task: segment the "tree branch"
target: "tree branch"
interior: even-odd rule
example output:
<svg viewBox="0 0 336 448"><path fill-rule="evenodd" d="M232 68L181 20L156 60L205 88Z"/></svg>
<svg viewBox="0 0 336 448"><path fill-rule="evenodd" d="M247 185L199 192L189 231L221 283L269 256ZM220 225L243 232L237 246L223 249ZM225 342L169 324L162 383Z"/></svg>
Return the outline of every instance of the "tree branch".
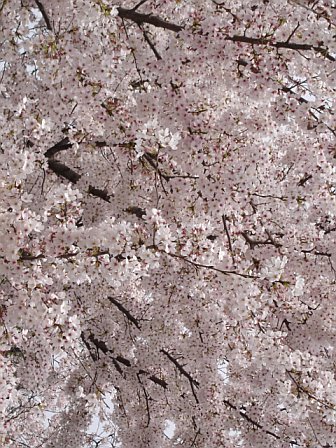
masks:
<svg viewBox="0 0 336 448"><path fill-rule="evenodd" d="M119 309L126 317L131 323L136 326L136 328L140 330L140 326L137 319L133 317L131 313L120 303L114 298L112 297L108 297L109 301Z"/></svg>
<svg viewBox="0 0 336 448"><path fill-rule="evenodd" d="M138 4L133 7L132 10L135 11L143 4L149 0L141 0Z"/></svg>
<svg viewBox="0 0 336 448"><path fill-rule="evenodd" d="M224 400L224 404L229 407L229 408L237 411L240 415L243 418L248 422L258 429L262 430L262 431L278 440L281 438L273 432L265 429L262 425L250 417L243 410L239 409L229 401L228 400Z"/></svg>
<svg viewBox="0 0 336 448"><path fill-rule="evenodd" d="M158 249L159 251L167 255L172 257L181 259L187 263L192 265L196 267L205 268L221 273L225 275L236 275L245 278L259 278L258 276L247 274L240 273L236 271L227 270L223 270L211 265L206 265L192 261L181 255L176 254L168 252Z"/></svg>
<svg viewBox="0 0 336 448"><path fill-rule="evenodd" d="M110 202L110 197L111 197L106 190L99 189L89 185L88 192L90 194L93 196L98 197L101 199L102 199L107 202Z"/></svg>
<svg viewBox="0 0 336 448"><path fill-rule="evenodd" d="M51 24L50 20L47 14L43 5L39 0L35 0L37 7L42 15L43 18L46 24L47 29L51 31L53 30Z"/></svg>
<svg viewBox="0 0 336 448"><path fill-rule="evenodd" d="M188 379L189 382L195 399L196 403L199 403L194 387L199 387L199 382L192 377L176 359L165 350L161 348L160 352L164 354L176 367L179 372Z"/></svg>
<svg viewBox="0 0 336 448"><path fill-rule="evenodd" d="M120 18L130 20L139 25L146 23L150 24L157 27L170 30L176 32L183 30L182 26L172 23L151 14L142 14L137 12L133 9L129 9L118 7L118 14Z"/></svg>
<svg viewBox="0 0 336 448"><path fill-rule="evenodd" d="M105 342L98 340L91 332L89 335L87 340L82 331L81 338L89 352L92 358L96 362L99 358L99 350L102 351L106 356L108 353L112 354L112 350L108 349ZM121 356L115 357L111 356L114 365L120 374L124 374L118 363L122 364L127 367L131 367L131 363L128 359ZM168 387L168 383L165 381L159 378L152 374L148 379L157 385L165 389ZM138 370L137 376L144 374L149 375L149 373L143 370ZM95 346L97 352L93 352L90 344L88 340Z"/></svg>
<svg viewBox="0 0 336 448"><path fill-rule="evenodd" d="M226 215L223 214L222 216L222 220L225 232L228 240L229 248L232 257L232 261L235 266L235 259L230 236L227 224L227 219Z"/></svg>
<svg viewBox="0 0 336 448"><path fill-rule="evenodd" d="M66 179L72 183L76 184L82 176L63 163L53 159L49 157L48 162L49 168L57 175ZM99 189L90 185L89 184L88 193L92 195L100 198L107 202L110 202L110 196L106 190ZM61 150L63 149L58 149Z"/></svg>
<svg viewBox="0 0 336 448"><path fill-rule="evenodd" d="M146 152L141 156L141 160L145 159L155 170L159 175L160 177L167 181L169 181L169 176L168 176L165 174L158 168L157 163L155 163L150 155Z"/></svg>
<svg viewBox="0 0 336 448"><path fill-rule="evenodd" d="M258 240L252 239L246 231L242 231L241 234L245 240L252 250L253 250L255 246L268 245L272 245L277 248L282 247L282 244L275 241L274 240L269 234L268 237L266 240Z"/></svg>
<svg viewBox="0 0 336 448"><path fill-rule="evenodd" d="M50 158L57 154L58 152L71 148L73 145L70 141L68 137L66 137L57 143L46 151L44 154L47 158Z"/></svg>
<svg viewBox="0 0 336 448"><path fill-rule="evenodd" d="M73 146L73 142L72 144L67 136L53 146L48 149L44 154L47 158L51 158L52 157L61 151L67 150ZM107 142L103 141L95 141L94 143L98 148L109 146ZM82 141L78 143L83 143L83 141Z"/></svg>
<svg viewBox="0 0 336 448"><path fill-rule="evenodd" d="M58 161L53 159L49 159L48 161L48 165L51 170L58 176L62 177L75 184L78 182L81 177L82 176L70 168L66 165Z"/></svg>
<svg viewBox="0 0 336 448"><path fill-rule="evenodd" d="M146 406L147 416L147 422L146 427L148 427L150 423L150 416L149 401L149 397L147 393L146 389L141 380L140 373L137 374L138 381L140 384L142 388L144 394Z"/></svg>
<svg viewBox="0 0 336 448"><path fill-rule="evenodd" d="M294 43L286 41L281 41L275 42L270 39L262 37L258 38L236 35L232 36L226 36L226 38L224 39L234 42L248 43L254 45L260 45L269 46L278 49L282 48L297 51L313 51L322 55L334 63L336 60L335 56L334 56L328 52L328 49L321 46L315 46L311 44L306 44Z"/></svg>
<svg viewBox="0 0 336 448"><path fill-rule="evenodd" d="M318 398L312 394L303 386L296 380L292 372L287 370L286 371L286 372L297 388L298 391L303 393L307 395L310 399L315 401L325 407L334 411L336 410L336 405L326 402Z"/></svg>
<svg viewBox="0 0 336 448"><path fill-rule="evenodd" d="M187 174L169 174L165 173L158 167L158 163L154 161L156 159L149 153L145 152L140 158L141 161L146 160L154 169L158 174L161 180L162 179L163 179L168 182L171 179L179 178L190 179L197 179L200 177Z"/></svg>
<svg viewBox="0 0 336 448"><path fill-rule="evenodd" d="M161 379L154 375L151 375L148 379L165 389L168 387L168 383L166 381ZM139 370L138 375L140 375L144 374L149 375L149 373L143 370Z"/></svg>
<svg viewBox="0 0 336 448"><path fill-rule="evenodd" d="M140 26L141 31L142 30L145 41L146 41L153 52L157 60L162 60L162 58L158 51L157 50L154 44L151 40L149 36L147 31L145 30Z"/></svg>

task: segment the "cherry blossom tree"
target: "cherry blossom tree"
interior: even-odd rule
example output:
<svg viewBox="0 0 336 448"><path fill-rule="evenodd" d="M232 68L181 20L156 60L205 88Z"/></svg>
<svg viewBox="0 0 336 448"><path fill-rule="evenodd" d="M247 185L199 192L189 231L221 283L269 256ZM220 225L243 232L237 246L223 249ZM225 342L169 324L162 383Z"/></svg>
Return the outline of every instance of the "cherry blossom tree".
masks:
<svg viewBox="0 0 336 448"><path fill-rule="evenodd" d="M111 1L99 0L0 0L1 185L0 322L0 446L17 448L150 447L333 447L336 439L335 325L336 305L336 171L335 167L336 5L334 0L173 0Z"/></svg>

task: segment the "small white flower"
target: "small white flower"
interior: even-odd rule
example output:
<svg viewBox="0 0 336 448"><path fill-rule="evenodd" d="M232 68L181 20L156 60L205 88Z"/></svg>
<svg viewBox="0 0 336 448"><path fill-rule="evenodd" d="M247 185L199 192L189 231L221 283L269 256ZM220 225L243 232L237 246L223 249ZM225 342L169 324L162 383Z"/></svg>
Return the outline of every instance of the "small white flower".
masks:
<svg viewBox="0 0 336 448"><path fill-rule="evenodd" d="M159 130L158 133L159 142L163 147L167 147L169 146L172 150L176 150L177 148L178 142L179 142L181 138L179 134L179 133L172 134L168 128L164 129L166 130Z"/></svg>
<svg viewBox="0 0 336 448"><path fill-rule="evenodd" d="M26 109L26 103L28 102L28 98L25 96L24 96L21 102L20 104L19 102L18 108L16 112L15 116L20 116L22 112Z"/></svg>
<svg viewBox="0 0 336 448"><path fill-rule="evenodd" d="M33 195L31 194L26 193L28 192L24 192L21 197L21 200L26 203L32 202L33 200Z"/></svg>
<svg viewBox="0 0 336 448"><path fill-rule="evenodd" d="M303 294L304 287L305 281L303 277L299 276L296 277L296 282L294 287L293 294L295 296L302 296Z"/></svg>
<svg viewBox="0 0 336 448"><path fill-rule="evenodd" d="M22 171L25 172L29 173L29 174L33 172L35 167L35 156L27 151L25 151L22 155L22 163L23 161Z"/></svg>
<svg viewBox="0 0 336 448"><path fill-rule="evenodd" d="M286 256L285 256L281 258L279 257L272 257L270 261L269 259L266 264L266 265L261 271L261 278L269 279L270 281L274 282L280 280L280 278L283 272L285 266L288 260Z"/></svg>
<svg viewBox="0 0 336 448"><path fill-rule="evenodd" d="M42 130L45 130L47 132L51 130L52 128L52 123L50 119L48 118L46 119L42 119L40 126Z"/></svg>
<svg viewBox="0 0 336 448"><path fill-rule="evenodd" d="M164 147L169 145L170 137L170 132L168 128L164 129L166 130L159 130L158 133L159 141L162 146L164 146Z"/></svg>
<svg viewBox="0 0 336 448"><path fill-rule="evenodd" d="M176 150L178 144L181 139L180 134L178 133L174 133L176 134L171 134L171 139L169 145L172 150Z"/></svg>

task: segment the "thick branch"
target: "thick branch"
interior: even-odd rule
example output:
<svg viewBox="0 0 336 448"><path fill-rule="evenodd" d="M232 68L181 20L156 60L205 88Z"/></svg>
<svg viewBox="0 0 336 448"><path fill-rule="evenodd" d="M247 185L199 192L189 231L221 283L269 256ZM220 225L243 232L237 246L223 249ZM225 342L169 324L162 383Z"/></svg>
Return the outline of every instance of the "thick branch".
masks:
<svg viewBox="0 0 336 448"><path fill-rule="evenodd" d="M168 384L167 382L153 375L148 378L151 380L151 381L165 389L167 388Z"/></svg>
<svg viewBox="0 0 336 448"><path fill-rule="evenodd" d="M116 306L126 317L128 320L140 330L140 326L136 318L134 318L130 312L120 303L114 298L112 297L108 297L108 298L112 304Z"/></svg>
<svg viewBox="0 0 336 448"><path fill-rule="evenodd" d="M234 42L248 43L254 45L263 45L268 46L279 49L281 48L286 49L297 51L313 51L320 54L324 56L331 61L335 63L336 59L333 55L328 52L328 49L321 46L317 46L310 44L306 44L294 43L286 41L279 41L277 42L270 39L261 37L259 38L250 37L238 35L232 36L226 36L226 40Z"/></svg>
<svg viewBox="0 0 336 448"><path fill-rule="evenodd" d="M66 165L58 161L53 159L49 159L48 161L48 165L51 170L57 175L66 179L72 183L77 183L78 181L81 177L82 176L70 168Z"/></svg>
<svg viewBox="0 0 336 448"><path fill-rule="evenodd" d="M47 14L43 5L39 0L35 0L37 7L42 15L43 18L46 24L47 29L51 31L52 31L52 28L50 20Z"/></svg>
<svg viewBox="0 0 336 448"><path fill-rule="evenodd" d="M61 151L71 148L73 145L70 141L68 137L66 137L57 143L46 151L44 154L47 158L53 157L56 154Z"/></svg>
<svg viewBox="0 0 336 448"><path fill-rule="evenodd" d="M101 199L102 199L107 202L110 202L110 197L111 197L106 190L99 189L89 185L89 189L88 190L89 194L90 194Z"/></svg>
<svg viewBox="0 0 336 448"><path fill-rule="evenodd" d="M116 9L118 9L118 14L120 18L130 20L139 25L146 23L153 25L153 26L177 32L182 31L183 27L173 23L167 21L151 14L142 14L137 12L133 9L127 9L120 7Z"/></svg>
<svg viewBox="0 0 336 448"><path fill-rule="evenodd" d="M165 389L168 387L168 383L166 381L159 378L154 375L151 375L148 379ZM149 373L143 370L139 370L138 375L142 375L143 374L149 375Z"/></svg>
<svg viewBox="0 0 336 448"><path fill-rule="evenodd" d="M67 136L53 146L48 149L44 154L47 158L51 158L52 157L61 151L67 150L73 146L73 142L72 144ZM109 146L107 142L103 141L97 141L93 143L99 148ZM84 142L79 142L82 143Z"/></svg>
<svg viewBox="0 0 336 448"><path fill-rule="evenodd" d="M75 185L81 177L81 175L76 172L66 165L56 160L49 158L48 163L49 168L57 175L66 179ZM88 189L88 193L92 195L100 198L106 201L106 202L110 202L110 195L108 195L107 191L96 188L90 185Z"/></svg>

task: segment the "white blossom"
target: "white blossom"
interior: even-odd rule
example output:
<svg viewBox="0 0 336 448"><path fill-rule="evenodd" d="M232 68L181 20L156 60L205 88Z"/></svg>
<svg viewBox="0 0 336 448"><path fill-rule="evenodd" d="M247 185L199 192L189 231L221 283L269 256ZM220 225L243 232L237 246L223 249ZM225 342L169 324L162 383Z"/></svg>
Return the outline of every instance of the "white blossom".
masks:
<svg viewBox="0 0 336 448"><path fill-rule="evenodd" d="M282 274L287 263L288 259L286 256L281 257L273 257L269 260L267 262L261 271L261 278L266 278L274 282L280 280Z"/></svg>

